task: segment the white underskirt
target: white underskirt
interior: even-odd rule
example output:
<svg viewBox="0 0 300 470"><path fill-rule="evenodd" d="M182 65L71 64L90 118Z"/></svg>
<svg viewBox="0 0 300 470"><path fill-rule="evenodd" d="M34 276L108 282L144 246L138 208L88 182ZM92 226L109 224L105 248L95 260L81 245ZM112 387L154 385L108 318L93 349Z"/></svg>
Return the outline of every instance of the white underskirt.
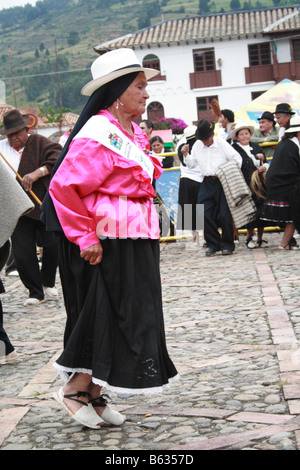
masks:
<svg viewBox="0 0 300 470"><path fill-rule="evenodd" d="M93 377L92 378L92 382L95 384L117 393L134 394L153 394L162 392L168 389L170 384L179 379L179 373L177 375L169 379L168 383L161 386L141 389L136 389L117 387L111 385L106 382ZM74 375L76 373L80 373L87 374L92 376L92 370L87 369L71 368L65 367L55 363L53 365L60 375L61 379L67 382L70 380L70 374Z"/></svg>

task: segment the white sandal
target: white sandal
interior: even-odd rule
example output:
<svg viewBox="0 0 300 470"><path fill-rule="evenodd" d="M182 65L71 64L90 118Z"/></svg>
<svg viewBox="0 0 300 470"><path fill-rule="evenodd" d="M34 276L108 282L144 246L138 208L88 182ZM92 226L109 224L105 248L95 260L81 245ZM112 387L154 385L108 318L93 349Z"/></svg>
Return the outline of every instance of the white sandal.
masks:
<svg viewBox="0 0 300 470"><path fill-rule="evenodd" d="M5 364L9 362L12 362L16 360L20 359L20 357L18 353L15 350L5 356L0 356L0 364Z"/></svg>
<svg viewBox="0 0 300 470"><path fill-rule="evenodd" d="M126 418L126 417L117 411L112 409L107 405L107 400L103 397L108 395L100 395L99 397L91 400L90 402L93 406L94 407L105 407L104 411L102 412L101 417L106 423L112 424L116 426L120 426L121 425L125 422Z"/></svg>
<svg viewBox="0 0 300 470"><path fill-rule="evenodd" d="M79 396L89 395L88 392L77 392L76 394L64 395L63 392L63 387L59 391L54 394L54 397L58 402L64 409L72 417L81 424L87 427L94 429L99 429L104 422L98 415L91 404L83 401L74 397L81 397ZM83 405L75 414L68 408L64 402L64 398L76 401Z"/></svg>

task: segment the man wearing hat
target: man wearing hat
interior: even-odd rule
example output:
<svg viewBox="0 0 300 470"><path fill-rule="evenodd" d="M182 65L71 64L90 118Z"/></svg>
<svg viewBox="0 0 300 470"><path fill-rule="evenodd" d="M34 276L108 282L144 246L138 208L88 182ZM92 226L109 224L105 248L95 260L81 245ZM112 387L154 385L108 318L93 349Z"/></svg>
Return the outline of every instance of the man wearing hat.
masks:
<svg viewBox="0 0 300 470"><path fill-rule="evenodd" d="M198 197L198 204L204 204L204 237L208 246L205 256L214 256L216 252L221 251L223 256L232 254L235 248L232 216L228 207L224 192L221 184L216 174L220 167L229 161L234 159L241 168L242 162L242 158L234 148L227 142L223 139L214 135L214 124L205 119L201 119L197 125L196 138L198 139L193 146L191 158L192 165L199 168L199 172L204 179ZM221 228L222 234L219 234L219 227Z"/></svg>
<svg viewBox="0 0 300 470"><path fill-rule="evenodd" d="M290 125L290 121L291 117L296 113L292 111L292 110L291 106L287 103L281 103L276 106L276 108L274 114L276 120L279 126L280 127L278 140L280 141L285 133L286 129L288 129Z"/></svg>
<svg viewBox="0 0 300 470"><path fill-rule="evenodd" d="M29 213L21 217L12 235L12 247L14 257L21 281L29 291L29 297L23 305L27 306L38 305L44 298L45 293L52 297L57 297L58 293L55 287L55 279L58 262L58 246L56 236L51 232L47 232L40 219L41 213L39 201L42 201L47 191L50 181L50 173L61 151L60 145L39 134L28 134L29 116L23 115L16 108L5 113L3 120L3 125L0 129L0 133L8 138L0 142L0 163L6 165L15 178L15 171L22 179L21 184L34 204L34 209ZM36 250L37 244L43 248L42 267L40 271ZM37 198L32 197L32 192Z"/></svg>
<svg viewBox="0 0 300 470"><path fill-rule="evenodd" d="M276 122L273 113L269 112L270 111L265 111L258 120L259 124L259 129L255 129L251 139L252 142L260 143L265 142L278 142L278 129L276 126ZM266 158L272 157L275 151L276 145L271 145L269 146L264 146L263 149Z"/></svg>

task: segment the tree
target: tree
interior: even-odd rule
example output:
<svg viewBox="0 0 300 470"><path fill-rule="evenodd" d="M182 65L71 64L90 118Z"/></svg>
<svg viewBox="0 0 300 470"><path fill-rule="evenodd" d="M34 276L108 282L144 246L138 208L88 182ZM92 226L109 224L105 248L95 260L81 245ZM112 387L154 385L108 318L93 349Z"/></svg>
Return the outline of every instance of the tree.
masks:
<svg viewBox="0 0 300 470"><path fill-rule="evenodd" d="M210 12L210 0L199 0L199 14L204 15L202 14L206 14Z"/></svg>
<svg viewBox="0 0 300 470"><path fill-rule="evenodd" d="M69 46L73 46L77 44L80 40L79 33L76 31L71 31L67 40Z"/></svg>
<svg viewBox="0 0 300 470"><path fill-rule="evenodd" d="M145 28L151 25L151 17L155 17L160 15L161 11L161 7L159 2L160 1L156 0L148 4L144 5L142 10L138 17L137 22L138 20L138 28L141 29Z"/></svg>
<svg viewBox="0 0 300 470"><path fill-rule="evenodd" d="M231 10L234 11L239 10L241 7L240 0L231 0L230 5Z"/></svg>
<svg viewBox="0 0 300 470"><path fill-rule="evenodd" d="M46 108L40 105L41 116L47 118L47 122L51 123L56 122L62 117L62 115L59 108L55 109L50 105ZM63 113L66 110L62 110Z"/></svg>
<svg viewBox="0 0 300 470"><path fill-rule="evenodd" d="M137 20L138 24L138 28L141 29L145 28L151 25L151 20L149 15L147 12L143 11L140 15Z"/></svg>

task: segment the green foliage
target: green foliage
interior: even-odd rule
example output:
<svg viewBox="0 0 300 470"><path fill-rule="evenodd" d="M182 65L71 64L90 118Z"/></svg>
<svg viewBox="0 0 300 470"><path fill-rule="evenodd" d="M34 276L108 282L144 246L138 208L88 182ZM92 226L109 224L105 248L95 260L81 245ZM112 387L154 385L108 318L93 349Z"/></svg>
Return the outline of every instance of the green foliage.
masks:
<svg viewBox="0 0 300 470"><path fill-rule="evenodd" d="M138 29L142 29L151 25L151 18L159 16L161 14L161 10L160 1L156 0L149 3L143 4L143 6L139 15L138 16Z"/></svg>
<svg viewBox="0 0 300 470"><path fill-rule="evenodd" d="M62 113L61 114L60 109L61 108L55 109L50 106L46 107L40 106L41 116L42 117L46 117L48 123L58 122L61 117L62 119ZM68 111L63 109L62 112L63 112Z"/></svg>
<svg viewBox="0 0 300 470"><path fill-rule="evenodd" d="M24 79L24 85L26 96L29 101L37 100L42 94L47 95L53 87L57 87L57 70L56 61L48 59L44 60L34 67L31 68L30 73L31 77ZM69 66L69 62L66 56L58 56L58 63L59 69L64 70L68 70Z"/></svg>
<svg viewBox="0 0 300 470"><path fill-rule="evenodd" d="M72 0L44 0L42 1L37 1L35 6L27 4L23 7L16 7L6 8L0 11L0 23L3 28L9 28L18 24L25 24L29 22L33 21L42 16L54 11L58 12L63 10L72 3Z"/></svg>
<svg viewBox="0 0 300 470"><path fill-rule="evenodd" d="M80 72L69 74L62 74L60 77L60 84L62 103L62 107L71 109L74 112L78 114L80 113L87 101L88 97L81 95L81 90L84 85L91 79L90 71L89 70L85 72ZM57 85L56 87L52 87L51 91L49 94L49 101L55 105L55 106L59 106L59 93Z"/></svg>
<svg viewBox="0 0 300 470"><path fill-rule="evenodd" d="M79 34L77 31L71 31L69 34L67 41L69 45L69 46L73 46L79 43L80 39Z"/></svg>
<svg viewBox="0 0 300 470"><path fill-rule="evenodd" d="M203 15L209 13L210 11L211 6L210 5L210 0L199 0L199 14Z"/></svg>
<svg viewBox="0 0 300 470"><path fill-rule="evenodd" d="M231 0L230 5L230 6L233 11L238 10L241 8L240 0Z"/></svg>

